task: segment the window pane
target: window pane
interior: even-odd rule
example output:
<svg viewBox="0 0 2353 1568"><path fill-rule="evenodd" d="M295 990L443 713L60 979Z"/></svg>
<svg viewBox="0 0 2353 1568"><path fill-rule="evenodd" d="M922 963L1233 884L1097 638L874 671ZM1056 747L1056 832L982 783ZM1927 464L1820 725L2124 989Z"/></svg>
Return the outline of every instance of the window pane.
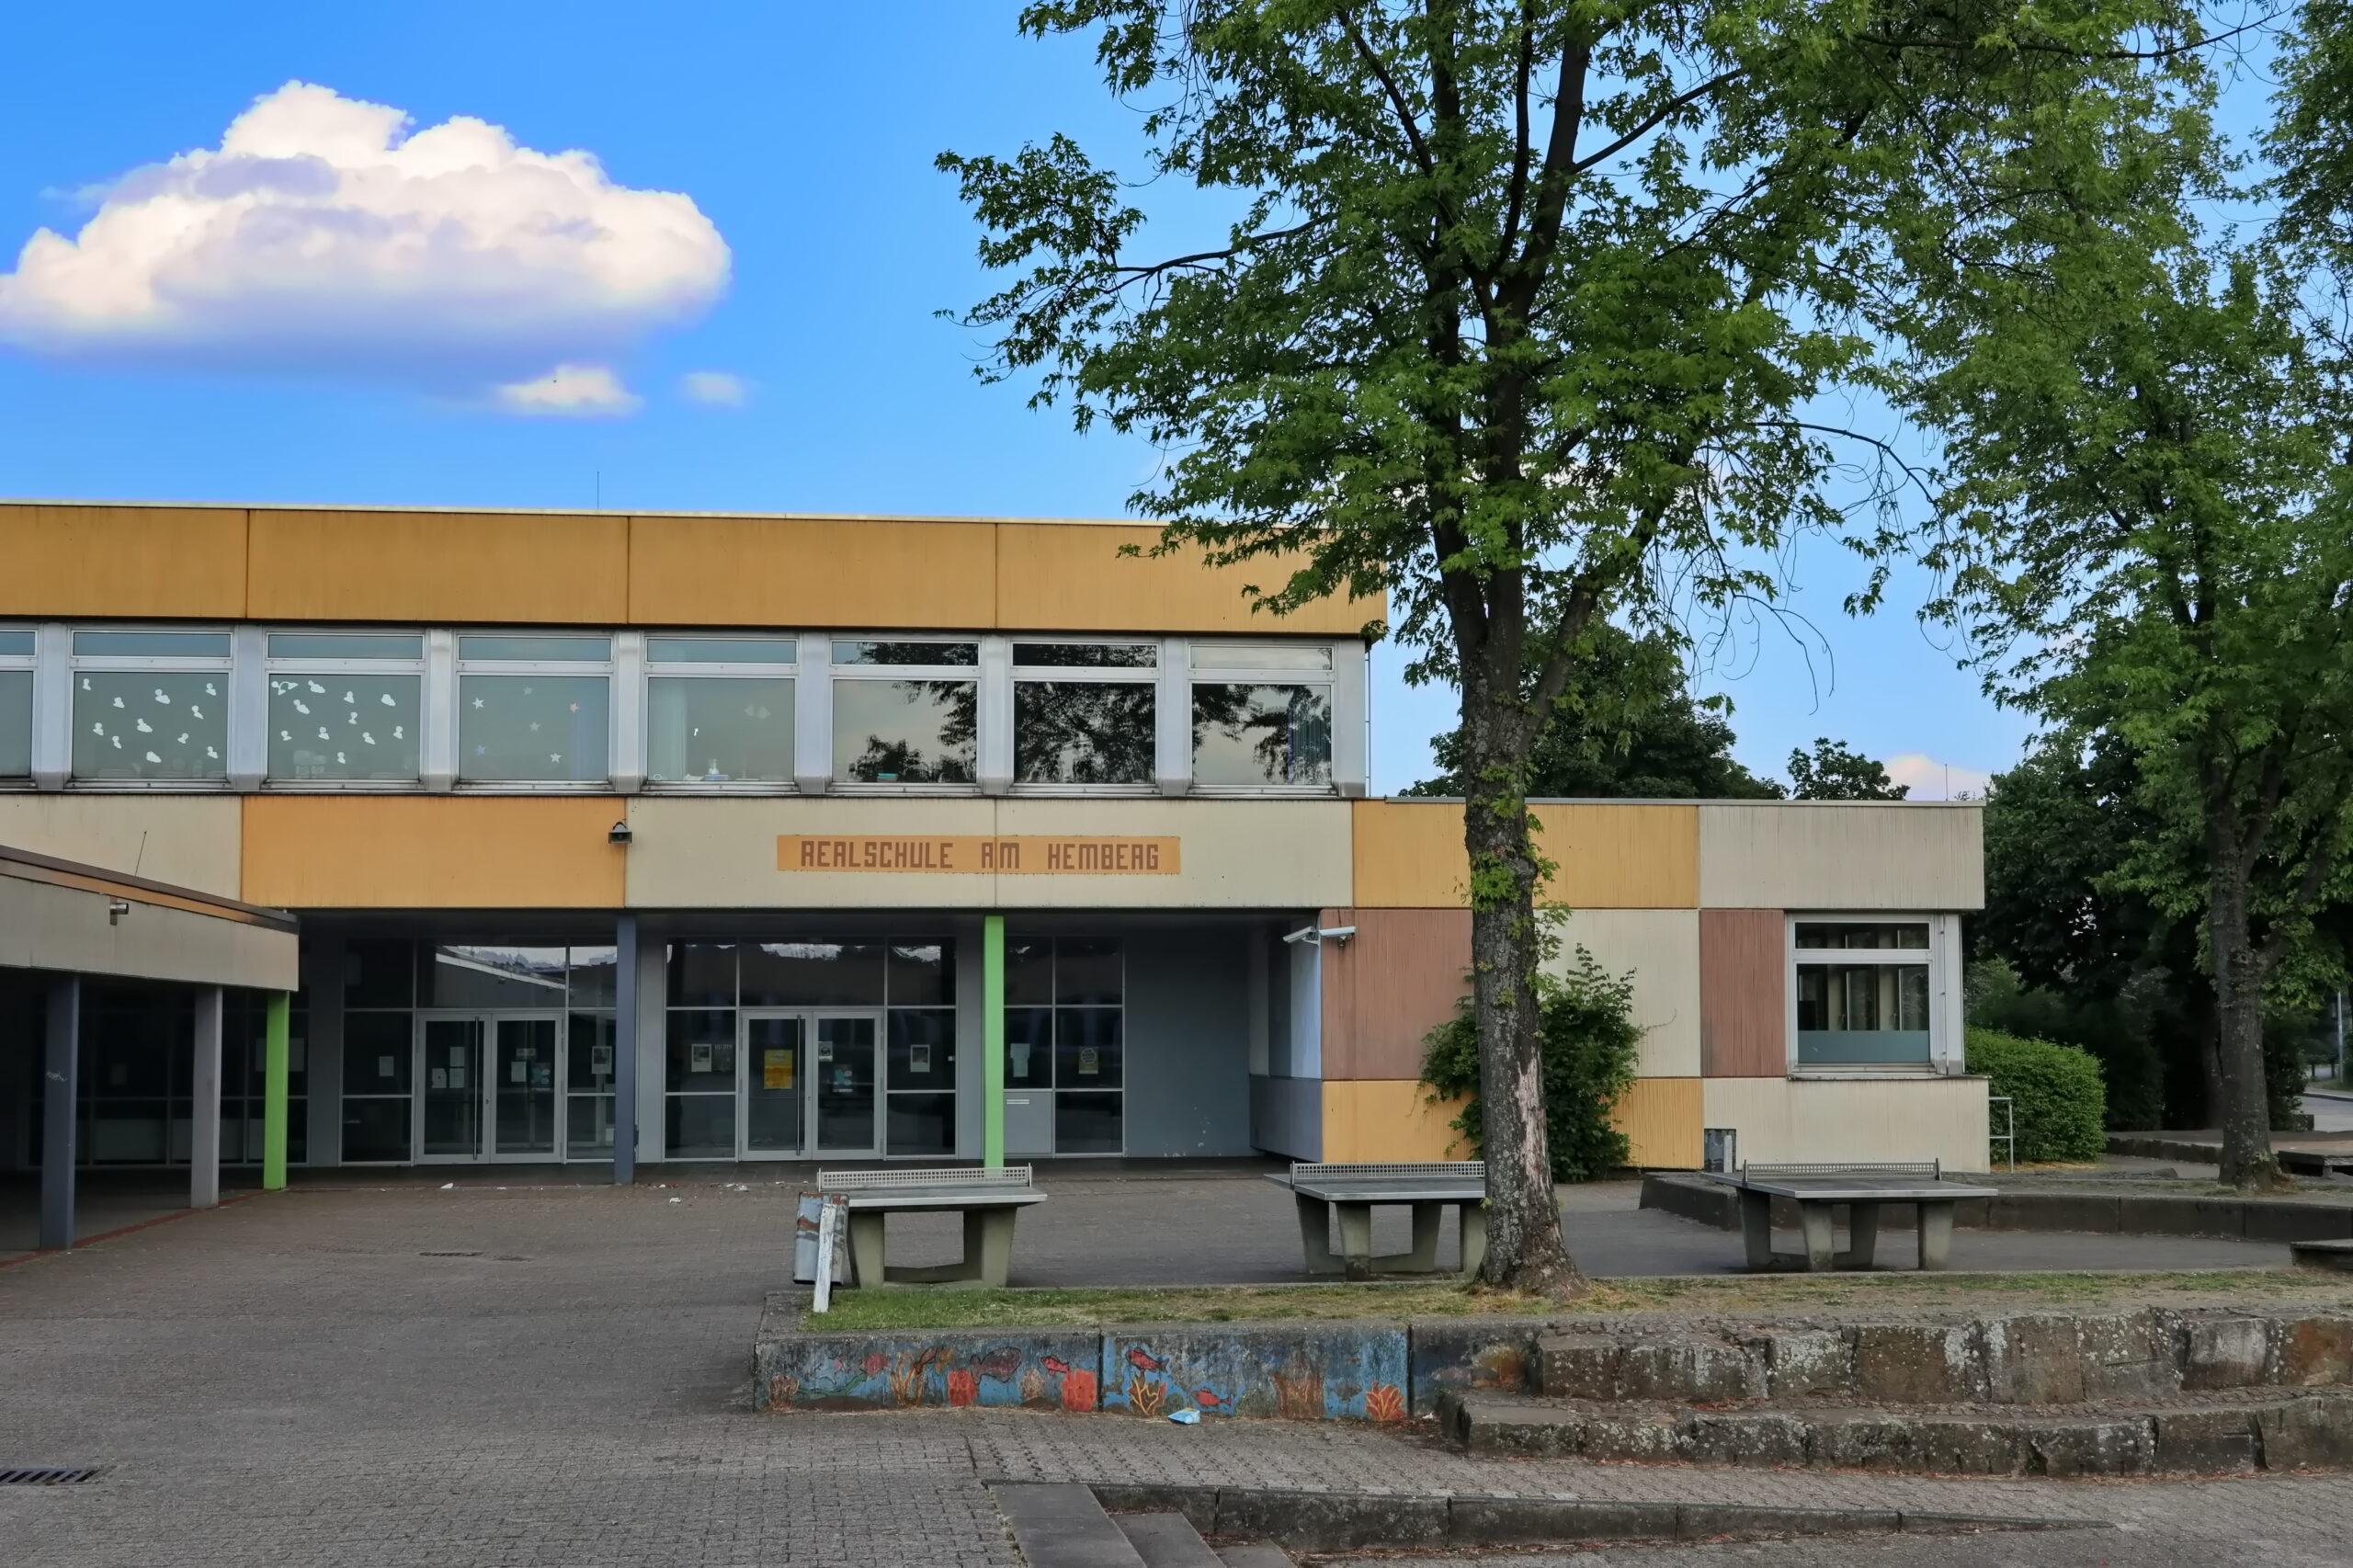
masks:
<svg viewBox="0 0 2353 1568"><path fill-rule="evenodd" d="M31 703L33 678L31 671L0 671L0 777L25 777L30 773Z"/></svg>
<svg viewBox="0 0 2353 1568"><path fill-rule="evenodd" d="M1122 947L1119 938L1063 937L1056 940L1054 1000L1062 1004L1120 1005L1123 1000Z"/></svg>
<svg viewBox="0 0 2353 1568"><path fill-rule="evenodd" d="M414 781L419 777L420 677L414 675L272 675L269 678L269 777L279 779L342 779Z"/></svg>
<svg viewBox="0 0 2353 1568"><path fill-rule="evenodd" d="M1122 1009L1096 1007L1092 1008L1057 1008L1055 1025L1055 1082L1061 1089L1109 1089L1122 1086Z"/></svg>
<svg viewBox="0 0 2353 1568"><path fill-rule="evenodd" d="M0 628L0 656L31 656L35 651L35 633L29 629Z"/></svg>
<svg viewBox="0 0 2353 1568"><path fill-rule="evenodd" d="M650 637L647 642L647 659L653 663L793 664L798 660L797 639L768 637L711 638L697 637Z"/></svg>
<svg viewBox="0 0 2353 1568"><path fill-rule="evenodd" d="M344 1033L344 1092L349 1096L406 1095L410 1092L413 1051L412 1016L404 1013L347 1014Z"/></svg>
<svg viewBox="0 0 2353 1568"><path fill-rule="evenodd" d="M342 1159L349 1163L408 1160L411 1153L412 1103L409 1099L362 1098L346 1097L343 1106Z"/></svg>
<svg viewBox="0 0 2353 1568"><path fill-rule="evenodd" d="M613 1149L614 1096L610 1095L571 1094L567 1096L566 1153L572 1159L608 1157Z"/></svg>
<svg viewBox="0 0 2353 1568"><path fill-rule="evenodd" d="M977 642L915 641L834 641L830 659L835 665L975 665L977 662Z"/></svg>
<svg viewBox="0 0 2353 1568"><path fill-rule="evenodd" d="M846 782L970 783L973 780L976 684L969 681L895 682L847 679L834 684L834 778Z"/></svg>
<svg viewBox="0 0 2353 1568"><path fill-rule="evenodd" d="M667 1003L672 1006L733 1006L736 1001L737 972L736 951L733 944L699 943L673 943L668 949Z"/></svg>
<svg viewBox="0 0 2353 1568"><path fill-rule="evenodd" d="M569 1005L575 1008L614 1006L617 996L618 954L614 947L574 947L568 949L569 987Z"/></svg>
<svg viewBox="0 0 2353 1568"><path fill-rule="evenodd" d="M1015 685L1016 779L1029 783L1149 783L1154 776L1155 687L1138 684L1021 681Z"/></svg>
<svg viewBox="0 0 2353 1568"><path fill-rule="evenodd" d="M420 945L418 1007L560 1009L566 1004L566 949L560 947L487 945Z"/></svg>
<svg viewBox="0 0 2353 1568"><path fill-rule="evenodd" d="M790 678L706 678L653 677L648 684L648 778L662 781L789 780L793 775L794 683Z"/></svg>
<svg viewBox="0 0 2353 1568"><path fill-rule="evenodd" d="M602 636L525 635L462 635L459 640L460 659L534 662L603 662L610 659L610 638Z"/></svg>
<svg viewBox="0 0 2353 1568"><path fill-rule="evenodd" d="M414 963L411 942L404 938L355 938L346 942L344 960L344 1002L347 1008L379 1007L408 1007L414 1005Z"/></svg>
<svg viewBox="0 0 2353 1568"><path fill-rule="evenodd" d="M1331 778L1331 710L1327 687L1305 686L1196 684L1191 690L1195 781L1211 785L1328 785Z"/></svg>
<svg viewBox="0 0 2353 1568"><path fill-rule="evenodd" d="M154 658L166 657L229 657L232 641L227 631L80 631L74 633L74 651L76 655Z"/></svg>
<svg viewBox="0 0 2353 1568"><path fill-rule="evenodd" d="M267 640L268 655L273 658L305 658L325 660L358 660L363 659L419 660L423 659L423 635L405 633L272 633Z"/></svg>
<svg viewBox="0 0 2353 1568"><path fill-rule="evenodd" d="M955 1085L954 1012L952 1008L893 1009L888 1014L888 1086L892 1090L917 1089L952 1090Z"/></svg>
<svg viewBox="0 0 2353 1568"><path fill-rule="evenodd" d="M1194 667L1216 669L1327 670L1333 667L1332 653L1328 644L1256 644L1253 645L1197 645L1191 653Z"/></svg>
<svg viewBox="0 0 2353 1568"><path fill-rule="evenodd" d="M1801 923L1797 926L1795 944L1799 949L1926 949L1928 946L1928 926L1924 923Z"/></svg>
<svg viewBox="0 0 2353 1568"><path fill-rule="evenodd" d="M1008 1007L1005 1014L1006 1059L1004 1083L1010 1088L1048 1088L1052 1084L1051 1037L1053 1013L1050 1007Z"/></svg>
<svg viewBox="0 0 2353 1568"><path fill-rule="evenodd" d="M735 1099L732 1094L666 1096L665 1132L667 1155L676 1158L733 1158L735 1154Z"/></svg>
<svg viewBox="0 0 2353 1568"><path fill-rule="evenodd" d="M1092 1153L1118 1154L1123 1151L1123 1095L1117 1093L1074 1093L1064 1091L1056 1095L1055 1118L1055 1151L1058 1154Z"/></svg>
<svg viewBox="0 0 2353 1568"><path fill-rule="evenodd" d="M1927 964L1807 964L1796 966L1799 1061L1802 1063L1926 1062L1930 1057L1928 970Z"/></svg>
<svg viewBox="0 0 2353 1568"><path fill-rule="evenodd" d="M459 777L469 781L584 781L606 778L608 772L607 676L467 676L460 678Z"/></svg>
<svg viewBox="0 0 2353 1568"><path fill-rule="evenodd" d="M1104 667L1154 667L1157 663L1157 647L1153 645L1067 643L1015 642L1012 660L1016 666Z"/></svg>
<svg viewBox="0 0 2353 1568"><path fill-rule="evenodd" d="M884 958L881 945L811 942L772 942L745 945L741 949L741 1001L743 1006L881 1006L884 999Z"/></svg>
<svg viewBox="0 0 2353 1568"><path fill-rule="evenodd" d="M953 1154L955 1102L953 1094L926 1093L921 1094L893 1094L888 1096L888 1153L893 1156L929 1155L945 1156Z"/></svg>
<svg viewBox="0 0 2353 1568"><path fill-rule="evenodd" d="M224 699L225 673L82 671L75 676L73 773L80 778L224 778L228 706Z"/></svg>
<svg viewBox="0 0 2353 1568"><path fill-rule="evenodd" d="M1008 943L1006 960L1006 1000L1009 1005L1051 1003L1053 999L1052 969L1052 944L1050 938L1038 937Z"/></svg>
<svg viewBox="0 0 2353 1568"><path fill-rule="evenodd" d="M572 1013L568 1019L567 1092L574 1094L612 1094L615 1081L616 1019L612 1013Z"/></svg>
<svg viewBox="0 0 2353 1568"><path fill-rule="evenodd" d="M894 1006L952 1006L954 999L952 944L945 942L921 944L901 944L891 947L888 959L888 1001Z"/></svg>
<svg viewBox="0 0 2353 1568"><path fill-rule="evenodd" d="M666 1016L667 1089L671 1092L724 1092L732 1107L735 1080L735 1015L730 1010L673 1011ZM728 1142L732 1153L733 1135L731 1131Z"/></svg>

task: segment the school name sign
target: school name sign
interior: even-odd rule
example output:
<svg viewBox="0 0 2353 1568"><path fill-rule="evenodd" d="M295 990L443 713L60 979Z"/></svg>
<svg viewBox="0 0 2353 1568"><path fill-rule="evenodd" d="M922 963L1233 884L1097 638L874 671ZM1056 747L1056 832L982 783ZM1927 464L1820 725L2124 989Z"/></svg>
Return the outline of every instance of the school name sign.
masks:
<svg viewBox="0 0 2353 1568"><path fill-rule="evenodd" d="M1179 837L1026 835L1003 836L779 835L776 864L780 871L816 872L1138 875L1177 875L1182 868Z"/></svg>

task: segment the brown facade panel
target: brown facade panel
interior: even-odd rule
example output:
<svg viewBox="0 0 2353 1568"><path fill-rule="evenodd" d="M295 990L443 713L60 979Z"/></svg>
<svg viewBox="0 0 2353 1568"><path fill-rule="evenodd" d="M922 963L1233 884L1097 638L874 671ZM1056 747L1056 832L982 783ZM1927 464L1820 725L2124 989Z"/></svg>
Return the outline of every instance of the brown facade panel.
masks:
<svg viewBox="0 0 2353 1568"><path fill-rule="evenodd" d="M1785 926L1781 910L1704 909L1698 914L1702 1074L1711 1077L1783 1077L1787 1076Z"/></svg>
<svg viewBox="0 0 2353 1568"><path fill-rule="evenodd" d="M1467 909L1355 909L1325 910L1322 918L1326 926L1356 926L1356 935L1344 945L1327 943L1322 948L1323 1074L1326 1080L1415 1080L1420 1075L1427 1032L1450 1016L1466 989L1471 959L1471 920Z"/></svg>

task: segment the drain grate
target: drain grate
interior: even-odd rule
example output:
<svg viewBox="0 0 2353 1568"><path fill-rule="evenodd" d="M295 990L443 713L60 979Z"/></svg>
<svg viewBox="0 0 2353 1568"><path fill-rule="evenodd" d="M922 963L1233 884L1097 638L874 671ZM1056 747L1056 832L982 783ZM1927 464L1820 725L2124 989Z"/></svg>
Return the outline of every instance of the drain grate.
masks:
<svg viewBox="0 0 2353 1568"><path fill-rule="evenodd" d="M423 1251L417 1255L426 1257L479 1257L484 1256L482 1251Z"/></svg>
<svg viewBox="0 0 2353 1568"><path fill-rule="evenodd" d="M0 1468L0 1485L55 1485L76 1484L96 1480L106 1471L104 1466L80 1467L29 1467Z"/></svg>

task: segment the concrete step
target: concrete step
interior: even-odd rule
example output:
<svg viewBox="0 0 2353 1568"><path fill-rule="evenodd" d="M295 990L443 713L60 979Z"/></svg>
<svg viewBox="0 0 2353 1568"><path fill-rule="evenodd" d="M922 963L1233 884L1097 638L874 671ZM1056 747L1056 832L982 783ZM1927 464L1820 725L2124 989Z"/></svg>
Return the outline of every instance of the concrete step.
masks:
<svg viewBox="0 0 2353 1568"><path fill-rule="evenodd" d="M1086 1486L1074 1483L999 1483L990 1487L998 1507L1006 1518L1028 1568L1145 1568L1145 1561Z"/></svg>
<svg viewBox="0 0 2353 1568"><path fill-rule="evenodd" d="M1223 1568L1223 1562L1184 1515L1173 1511L1112 1515L1113 1523L1125 1536L1146 1568Z"/></svg>
<svg viewBox="0 0 2353 1568"><path fill-rule="evenodd" d="M1245 1542L1217 1548L1216 1556L1225 1568L1296 1568L1293 1558L1281 1548L1269 1542Z"/></svg>
<svg viewBox="0 0 2353 1568"><path fill-rule="evenodd" d="M1446 1396L1438 1412L1442 1428L1472 1454L1573 1456L1600 1461L1638 1460L1772 1468L1863 1469L1928 1474L2128 1475L2245 1472L2264 1469L2353 1469L2353 1392L2331 1391L2186 1397L2131 1405L2115 1403L2065 1407L1893 1406L1830 1402L1708 1409L1673 1403L1618 1403L1485 1393Z"/></svg>

